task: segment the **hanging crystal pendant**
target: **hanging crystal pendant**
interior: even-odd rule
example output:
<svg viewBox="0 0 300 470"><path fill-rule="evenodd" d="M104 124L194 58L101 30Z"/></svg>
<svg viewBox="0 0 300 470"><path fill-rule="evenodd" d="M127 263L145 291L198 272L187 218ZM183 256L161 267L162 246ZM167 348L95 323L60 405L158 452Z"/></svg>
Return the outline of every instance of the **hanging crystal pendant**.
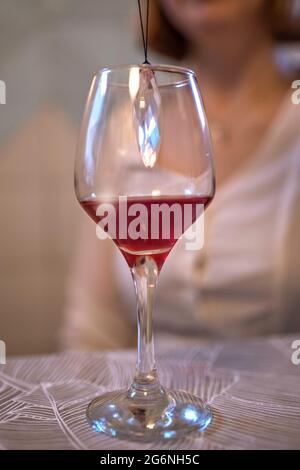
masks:
<svg viewBox="0 0 300 470"><path fill-rule="evenodd" d="M161 100L155 76L150 66L144 66L140 68L133 67L130 80L130 91L133 101L134 119L134 123L138 146L144 164L147 168L151 168L155 165L160 145L161 135L159 116L160 114Z"/></svg>

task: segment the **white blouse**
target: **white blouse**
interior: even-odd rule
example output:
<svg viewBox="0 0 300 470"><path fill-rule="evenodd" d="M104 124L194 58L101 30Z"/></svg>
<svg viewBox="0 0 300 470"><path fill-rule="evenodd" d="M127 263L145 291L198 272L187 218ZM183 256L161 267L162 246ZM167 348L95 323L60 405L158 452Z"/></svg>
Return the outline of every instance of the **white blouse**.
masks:
<svg viewBox="0 0 300 470"><path fill-rule="evenodd" d="M294 105L290 98L285 100L255 153L240 170L217 191L214 199L205 214L205 237L204 248L198 252L184 250L184 241L179 241L167 259L160 276L154 318L155 332L166 340L185 336L198 340L202 338L226 338L279 333L300 330L300 105ZM106 277L105 282L112 295L101 296L101 277L106 268L96 256L101 241L97 240L94 230L89 242L82 240L82 257L78 261L70 286L63 336L64 343L73 347L93 346L102 347L121 347L130 344L135 332L136 304L129 270L122 256L114 249L112 255L114 260L110 268L110 282ZM91 290L89 280L89 270L99 281L97 294L97 282ZM87 264L86 258L95 265L82 269L82 263ZM87 255L86 250L93 254Z"/></svg>

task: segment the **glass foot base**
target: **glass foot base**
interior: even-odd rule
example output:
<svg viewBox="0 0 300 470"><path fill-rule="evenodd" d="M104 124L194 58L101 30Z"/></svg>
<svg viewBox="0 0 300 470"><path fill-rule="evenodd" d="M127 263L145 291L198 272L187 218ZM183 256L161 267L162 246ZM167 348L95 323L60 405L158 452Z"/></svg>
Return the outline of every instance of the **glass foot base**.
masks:
<svg viewBox="0 0 300 470"><path fill-rule="evenodd" d="M176 391L166 391L164 400L159 403L148 403L147 400L143 401L136 401L129 396L128 391L120 390L107 393L93 400L88 407L87 412L87 417L90 424L95 431L104 433L117 438L138 441L147 442L155 440L165 440L181 438L193 432L198 432L203 431L208 427L212 420L212 413L208 405L203 402L200 398L186 392Z"/></svg>

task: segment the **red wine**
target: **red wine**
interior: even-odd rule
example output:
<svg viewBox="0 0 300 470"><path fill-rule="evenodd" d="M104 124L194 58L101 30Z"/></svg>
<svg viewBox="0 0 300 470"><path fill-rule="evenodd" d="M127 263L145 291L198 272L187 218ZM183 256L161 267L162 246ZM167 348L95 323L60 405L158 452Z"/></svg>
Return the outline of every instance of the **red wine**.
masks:
<svg viewBox="0 0 300 470"><path fill-rule="evenodd" d="M105 230L121 251L130 267L133 267L138 258L142 256L151 256L155 261L159 270L178 239L196 220L212 199L210 196L186 196L145 196L129 197L121 202L118 198L104 198L86 199L81 201L81 205L91 218Z"/></svg>

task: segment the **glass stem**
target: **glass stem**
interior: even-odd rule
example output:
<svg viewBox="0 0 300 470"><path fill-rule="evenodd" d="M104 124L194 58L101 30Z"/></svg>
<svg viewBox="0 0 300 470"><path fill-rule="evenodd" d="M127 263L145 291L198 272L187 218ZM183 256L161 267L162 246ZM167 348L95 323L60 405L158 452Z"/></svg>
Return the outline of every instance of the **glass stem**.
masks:
<svg viewBox="0 0 300 470"><path fill-rule="evenodd" d="M135 377L129 391L129 397L137 401L148 403L152 401L156 403L160 399L167 404L166 394L159 382L155 362L152 322L152 317L154 297L159 272L155 262L150 256L142 256L137 261L131 271L135 287L138 307L137 311L138 331L138 348L136 370Z"/></svg>

